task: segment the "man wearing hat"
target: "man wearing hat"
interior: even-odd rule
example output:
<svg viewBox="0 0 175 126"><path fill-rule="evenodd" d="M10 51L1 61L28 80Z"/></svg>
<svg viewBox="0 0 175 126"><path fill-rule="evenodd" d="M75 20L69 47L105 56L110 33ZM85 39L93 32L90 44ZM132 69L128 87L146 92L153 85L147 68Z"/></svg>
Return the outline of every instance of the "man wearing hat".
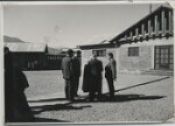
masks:
<svg viewBox="0 0 175 126"><path fill-rule="evenodd" d="M72 61L73 54L73 50L71 49L70 48L67 52L67 56L63 58L62 63L62 69L63 77L65 81L65 95L67 99L73 101L74 99L74 78L73 63L73 59Z"/></svg>

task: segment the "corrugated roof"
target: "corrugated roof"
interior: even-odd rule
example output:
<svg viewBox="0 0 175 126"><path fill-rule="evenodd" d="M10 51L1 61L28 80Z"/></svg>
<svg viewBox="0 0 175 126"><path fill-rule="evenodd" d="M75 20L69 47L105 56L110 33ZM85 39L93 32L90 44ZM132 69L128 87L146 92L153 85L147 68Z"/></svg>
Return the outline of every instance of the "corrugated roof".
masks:
<svg viewBox="0 0 175 126"><path fill-rule="evenodd" d="M47 46L45 45L47 44L35 43L18 43L12 42L14 43L5 43L5 46L8 47L11 52L44 52L45 51Z"/></svg>

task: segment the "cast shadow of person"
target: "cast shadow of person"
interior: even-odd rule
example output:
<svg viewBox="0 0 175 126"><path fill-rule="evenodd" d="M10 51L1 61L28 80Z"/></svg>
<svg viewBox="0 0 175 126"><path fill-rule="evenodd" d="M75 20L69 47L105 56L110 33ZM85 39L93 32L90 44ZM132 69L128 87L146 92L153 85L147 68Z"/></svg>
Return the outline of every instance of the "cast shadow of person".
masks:
<svg viewBox="0 0 175 126"><path fill-rule="evenodd" d="M35 117L35 122L70 122L66 120L64 120L52 119L48 118Z"/></svg>
<svg viewBox="0 0 175 126"><path fill-rule="evenodd" d="M75 104L78 103L85 103L92 102L96 103L107 102L125 102L139 100L153 100L160 99L166 97L166 96L153 95L147 96L143 94L119 94L115 95L113 99L110 99L109 94L103 94L100 100L88 101L88 98L86 97L79 99L74 102Z"/></svg>
<svg viewBox="0 0 175 126"><path fill-rule="evenodd" d="M120 92L121 91L130 89L135 88L141 86L152 84L160 84L155 82L159 82L170 78L169 76L166 76L158 79L157 79L146 82L133 85L119 89L114 91L115 92Z"/></svg>
<svg viewBox="0 0 175 126"><path fill-rule="evenodd" d="M109 93L105 93L102 95L102 99L99 101L96 102L108 102L106 101L115 102L121 102L135 100L153 100L160 99L165 97L167 96L156 96L158 95L150 96L146 96L142 94L121 94L115 95L113 99L109 99ZM142 83L133 85L119 89L114 91L115 92L120 92L125 90L129 90L130 89L135 88L146 85L153 84L160 84L155 82L159 82L170 78L171 77L167 76L165 77L164 77L157 79ZM78 100L77 102L86 102L86 99L80 99L82 100Z"/></svg>
<svg viewBox="0 0 175 126"><path fill-rule="evenodd" d="M43 102L49 102L60 101L64 101L68 99L65 98L50 98L46 99L42 99L32 100L28 100L29 103L39 103L37 102L43 103L41 102L45 103Z"/></svg>
<svg viewBox="0 0 175 126"><path fill-rule="evenodd" d="M151 95L147 96L143 94L117 94L119 95L115 95L113 99L109 99L109 96L105 95L104 94L104 98L101 100L104 101L109 102L107 101L112 102L125 102L129 101L142 100L153 100L160 99L166 97L166 96Z"/></svg>
<svg viewBox="0 0 175 126"><path fill-rule="evenodd" d="M31 107L33 114L39 114L43 112L50 111L59 111L62 110L60 111L65 110L83 110L84 108L88 108L92 106L90 105L79 106L75 106L71 105L74 104L72 102L68 102L68 103L61 104L47 105L35 106Z"/></svg>

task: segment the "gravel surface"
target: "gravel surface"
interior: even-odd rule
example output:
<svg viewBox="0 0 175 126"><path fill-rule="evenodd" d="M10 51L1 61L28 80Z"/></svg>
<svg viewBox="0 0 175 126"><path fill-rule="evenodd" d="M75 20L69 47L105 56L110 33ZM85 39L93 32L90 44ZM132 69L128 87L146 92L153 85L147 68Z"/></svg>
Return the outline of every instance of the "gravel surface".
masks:
<svg viewBox="0 0 175 126"><path fill-rule="evenodd" d="M78 102L70 103L64 99L64 81L60 71L39 71L37 72L25 72L29 82L30 87L26 91L27 98L30 99L29 102L35 114L35 117L42 118L53 121L81 122L97 122L101 121L108 122L108 121L113 122L120 121L124 122L129 121L164 121L172 117L173 113L173 77L157 76L142 75L122 74L118 75L117 83L115 81L115 88L116 90L115 95L115 99L110 102L105 94L103 101L87 102L84 96L76 101ZM108 88L104 79L103 82L103 93L108 92ZM81 84L80 86L79 94L83 96L84 95L81 91ZM35 99L35 103L33 100L33 103L31 99ZM45 101L40 100L42 99L46 99Z"/></svg>

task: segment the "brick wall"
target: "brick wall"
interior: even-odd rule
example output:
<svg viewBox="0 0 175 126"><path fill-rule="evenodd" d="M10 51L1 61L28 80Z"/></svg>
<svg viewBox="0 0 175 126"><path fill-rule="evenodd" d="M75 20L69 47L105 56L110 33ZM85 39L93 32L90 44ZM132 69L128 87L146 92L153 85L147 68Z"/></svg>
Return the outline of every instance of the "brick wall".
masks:
<svg viewBox="0 0 175 126"><path fill-rule="evenodd" d="M155 46L172 45L173 45L174 38L170 37L172 38L165 39L167 38L164 38L152 40L141 42L129 44L123 45L119 48L119 66L120 71L132 71L149 70L154 69L154 50ZM139 56L136 56L132 57L128 56L128 48L131 47L139 47Z"/></svg>
<svg viewBox="0 0 175 126"><path fill-rule="evenodd" d="M119 58L120 70L127 70L131 71L136 70L148 70L150 69L152 65L151 63L152 55L152 50L153 52L152 46L136 46L134 47L139 47L139 56L128 56L128 47L121 47L120 50Z"/></svg>

